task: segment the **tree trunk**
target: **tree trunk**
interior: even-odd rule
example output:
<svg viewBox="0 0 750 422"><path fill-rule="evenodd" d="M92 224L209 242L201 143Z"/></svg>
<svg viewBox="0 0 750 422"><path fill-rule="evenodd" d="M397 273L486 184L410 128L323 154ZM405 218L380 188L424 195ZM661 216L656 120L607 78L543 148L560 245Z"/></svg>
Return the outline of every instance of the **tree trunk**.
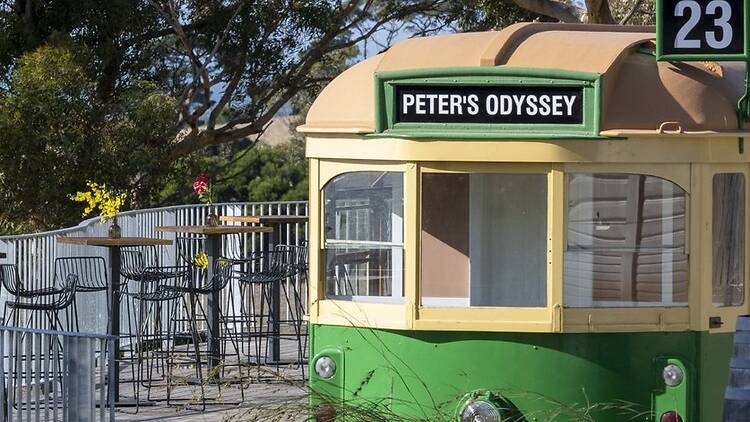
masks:
<svg viewBox="0 0 750 422"><path fill-rule="evenodd" d="M586 0L587 14L587 23L608 24L615 23L611 13L608 0Z"/></svg>

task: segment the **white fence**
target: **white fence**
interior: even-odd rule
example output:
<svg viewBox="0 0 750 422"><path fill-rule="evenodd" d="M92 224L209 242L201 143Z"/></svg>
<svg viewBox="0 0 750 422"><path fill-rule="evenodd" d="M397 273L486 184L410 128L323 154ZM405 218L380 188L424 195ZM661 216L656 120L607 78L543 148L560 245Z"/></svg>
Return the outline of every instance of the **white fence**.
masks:
<svg viewBox="0 0 750 422"><path fill-rule="evenodd" d="M27 421L115 422L115 417L112 396L108 394L108 381L114 377L113 367L108 359L114 337L103 335L84 334L55 331L24 329L0 326L0 350L4 352L0 360L0 373L3 377L0 389L0 422Z"/></svg>
<svg viewBox="0 0 750 422"><path fill-rule="evenodd" d="M16 264L22 281L29 287L51 286L54 281L54 261L56 257L71 256L103 256L108 263L109 258L106 249L64 244L56 242L57 237L76 237L107 236L109 224L100 224L99 218L85 220L76 227L41 233L13 236L0 236L0 264L9 263ZM122 237L154 237L175 240L176 235L171 233L161 233L154 230L156 226L187 225L203 225L208 215L208 205L196 204L130 211L118 215L118 223L122 228ZM306 201L289 202L233 203L214 204L217 215L285 215L308 216L308 205ZM106 333L107 310L104 294L85 294L78 297L80 331ZM288 223L283 231L285 238L275 240L279 244L299 245L307 239L308 230L307 223ZM242 241L246 253L263 250L266 241L262 233L245 235L243 239L236 238L236 242ZM176 265L176 246L160 248L160 261L161 265ZM0 296L0 302L4 303L8 294L3 287ZM225 245L225 249L238 250L238 245ZM33 325L43 329L43 324L39 323Z"/></svg>

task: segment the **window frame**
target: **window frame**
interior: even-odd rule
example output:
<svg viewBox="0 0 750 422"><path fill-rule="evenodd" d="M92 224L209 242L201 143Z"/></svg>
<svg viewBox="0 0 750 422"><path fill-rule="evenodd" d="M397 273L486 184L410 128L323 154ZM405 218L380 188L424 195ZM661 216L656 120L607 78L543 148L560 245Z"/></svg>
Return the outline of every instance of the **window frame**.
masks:
<svg viewBox="0 0 750 422"><path fill-rule="evenodd" d="M686 223L685 246L687 252L689 273L688 278L688 306L672 307L659 306L639 307L596 307L564 308L563 312L564 316L563 332L600 332L673 331L683 331L691 328L691 311L699 300L700 294L695 288L699 283L700 275L695 260L690 258L696 255L695 246L691 239L691 234L695 229L691 210L696 206L695 202L698 198L691 195L691 165L686 163L666 164L601 164L568 163L564 165L565 177L564 195L567 201L569 173L580 173L637 174L657 177L675 184L686 192ZM567 245L567 206L565 207L564 230L562 236L563 245ZM559 281L562 290L564 281L562 277Z"/></svg>
<svg viewBox="0 0 750 422"><path fill-rule="evenodd" d="M702 277L705 282L701 287L701 295L704 299L699 318L700 329L712 332L735 332L737 316L746 314L750 303L750 286L748 286L748 274L750 262L750 231L748 225L748 219L750 215L750 197L749 193L750 185L750 174L747 163L739 164L711 164L702 166L703 174L702 182L704 195L703 204L703 214L701 236L701 243L705 245L711 245L703 251L702 262ZM744 199L744 219L745 227L744 239L745 243L744 248L745 270L744 279L745 283L743 304L734 306L715 306L713 302L713 200L713 179L716 174L735 173L744 174ZM714 317L720 318L722 323L720 327L712 327L709 319Z"/></svg>
<svg viewBox="0 0 750 422"><path fill-rule="evenodd" d="M415 195L414 190L415 168L413 164L401 162L330 160L311 159L309 176L311 196L310 211L312 220L318 221L318 225L311 233L310 246L310 260L319 264L311 265L309 295L310 306L309 313L310 321L314 323L350 326L403 329L410 328L410 322L413 318L410 302L414 290L409 287L415 283L409 273L412 266L408 251L413 249L414 240L409 229L415 204L410 198ZM327 298L325 290L326 286L325 261L325 213L324 190L328 182L340 175L352 172L367 172L369 171L401 172L404 176L404 217L403 228L404 274L403 301L393 302L356 301L337 298Z"/></svg>
<svg viewBox="0 0 750 422"><path fill-rule="evenodd" d="M426 162L367 161L310 159L310 219L319 223L310 234L310 261L318 264L310 267L310 297L309 318L311 323L393 329L421 330L509 332L614 332L706 330L709 310L704 301L710 297L710 283L704 283L706 274L710 275L710 260L700 248L706 229L710 240L711 232L706 223L711 221L710 178L706 165L681 163L674 164L590 163ZM547 306L539 308L474 307L421 307L421 191L422 173L547 173L548 248L547 253ZM563 308L563 256L567 239L567 173L625 173L650 175L668 180L682 187L688 196L686 215L688 229L685 242L689 258L689 306L680 308ZM325 298L323 250L325 240L323 236L323 186L334 177L351 171L399 171L404 173L404 300L402 304L358 302ZM734 328L734 320L725 319L724 332ZM747 173L742 163L729 168ZM736 308L724 308L724 313ZM746 194L746 208L750 197Z"/></svg>
<svg viewBox="0 0 750 422"><path fill-rule="evenodd" d="M418 312L413 326L418 329L431 330L476 330L499 331L548 332L560 332L562 328L562 287L560 282L562 275L562 235L563 181L564 177L560 165L539 163L471 163L449 162L429 162L420 164L418 175L420 190L417 200L419 204L419 211L417 228L418 246L414 256L418 263L416 304ZM422 176L431 173L456 173L460 174L483 173L516 174L545 174L547 178L547 238L546 307L455 307L423 306L421 293L422 287L421 265L422 194L421 190Z"/></svg>
<svg viewBox="0 0 750 422"><path fill-rule="evenodd" d="M347 172L341 173L329 179L321 188L323 209L322 210L322 225L321 229L322 251L327 250L326 245L339 245L344 246L349 245L356 249L358 248L371 250L376 249L400 248L403 255L400 260L402 265L397 268L404 272L404 263L406 251L403 236L406 230L405 215L402 216L400 231L401 242L363 240L359 241L355 240L327 239L326 232L326 227L325 190L334 179L345 176L349 174L364 173L380 173L384 172L393 173L401 173L402 183L401 188L404 192L405 184L405 172L389 170L385 171L361 170L357 170L352 172ZM391 295L331 295L325 291L325 297L333 300L350 301L361 303L384 303L399 304L403 303L404 297L403 285L398 286L393 283L396 278L392 276ZM400 277L402 284L406 282L402 273ZM401 212L405 214L405 206ZM394 268L390 268L395 276Z"/></svg>

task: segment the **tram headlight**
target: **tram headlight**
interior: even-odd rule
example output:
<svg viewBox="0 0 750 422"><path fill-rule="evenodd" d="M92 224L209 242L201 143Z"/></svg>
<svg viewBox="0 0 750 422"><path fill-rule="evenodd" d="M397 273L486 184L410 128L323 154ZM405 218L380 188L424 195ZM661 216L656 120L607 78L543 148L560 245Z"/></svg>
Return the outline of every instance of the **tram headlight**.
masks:
<svg viewBox="0 0 750 422"><path fill-rule="evenodd" d="M669 364L664 367L662 374L663 379L666 385L671 387L675 387L681 384L683 380L684 376L682 369L678 366L673 364Z"/></svg>
<svg viewBox="0 0 750 422"><path fill-rule="evenodd" d="M467 403L464 407L461 413L461 422L500 422L501 418L499 410L490 402L483 400L475 400Z"/></svg>
<svg viewBox="0 0 750 422"><path fill-rule="evenodd" d="M335 375L336 371L336 364L334 360L328 356L320 356L316 361L314 366L316 374L323 379L330 379Z"/></svg>

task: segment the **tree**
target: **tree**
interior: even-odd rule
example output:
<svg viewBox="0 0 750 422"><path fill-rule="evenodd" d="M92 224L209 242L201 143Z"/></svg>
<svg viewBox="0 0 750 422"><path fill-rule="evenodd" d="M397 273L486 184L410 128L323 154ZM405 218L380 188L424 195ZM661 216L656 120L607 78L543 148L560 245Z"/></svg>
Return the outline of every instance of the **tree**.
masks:
<svg viewBox="0 0 750 422"><path fill-rule="evenodd" d="M565 0L349 0L271 0L256 2L237 0L0 0L0 173L0 199L13 206L0 209L0 220L5 227L20 227L31 220L36 230L74 223L80 216L65 196L83 187L86 178L131 190L135 207L159 204L164 197L160 194L167 180L190 163L200 162L207 154L231 164L245 149L253 147L271 120L295 99L303 106L292 105L294 110L304 110L316 93L358 55L357 47L370 43L385 50L396 37L428 35L437 32L499 28L519 20L545 20L607 22L616 18L643 20L641 0L586 0L585 9Z"/></svg>
<svg viewBox="0 0 750 422"><path fill-rule="evenodd" d="M479 29L500 28L516 22L533 20L552 21L557 21L569 23L617 23L621 24L652 25L654 21L655 6L653 0L586 0L582 2L550 0L462 0L457 17L460 27L464 29Z"/></svg>
<svg viewBox="0 0 750 422"><path fill-rule="evenodd" d="M201 174L208 173L214 185L214 191L219 201L228 202L249 201L253 202L274 201L306 200L308 191L308 167L304 152L304 142L298 138L294 138L289 143L276 146L261 144L238 151L230 155L221 154L212 156L202 155L195 155L188 159L181 160L161 191L159 203L166 205L175 204L196 203L196 196L191 187L191 181Z"/></svg>
<svg viewBox="0 0 750 422"><path fill-rule="evenodd" d="M82 188L86 178L131 190L135 207L153 205L170 172L180 167L178 162L210 147L229 146L229 154L251 147L275 114L297 94L317 89L335 76L341 54L396 19L406 18L439 3L435 1L375 2L301 1L266 1L260 2L199 0L159 3L146 0L51 0L0 1L0 164L0 198L11 205L0 210L3 227L17 227L31 219L33 229L46 229L75 223L81 216L66 196Z"/></svg>
<svg viewBox="0 0 750 422"><path fill-rule="evenodd" d="M332 77L321 77L311 72L314 67L325 63L334 55L372 37L380 31L390 29L389 24L405 21L417 15L438 10L448 4L448 0L405 0L393 1L353 0L348 2L328 1L298 1L282 0L259 2L208 0L198 1L152 0L165 26L175 34L177 55L175 64L190 69L180 81L177 98L180 112L180 125L187 129L174 145L169 158L180 157L208 146L229 143L261 133L270 120L296 95L302 91L327 83ZM222 112L230 118L222 124L217 121ZM429 33L441 26L422 28L421 33ZM205 20L212 22L210 26L195 30Z"/></svg>
<svg viewBox="0 0 750 422"><path fill-rule="evenodd" d="M80 211L66 196L85 187L85 179L104 180L118 188L132 189L131 179L121 178L122 174L147 179L159 165L153 158L168 147L174 112L174 101L161 93L153 83L137 82L124 89L119 104L103 104L98 100L95 87L66 45L42 47L21 57L7 90L0 98L0 197L7 206L0 208L0 218L5 224L25 222L36 230L71 223L72 218L80 218Z"/></svg>

